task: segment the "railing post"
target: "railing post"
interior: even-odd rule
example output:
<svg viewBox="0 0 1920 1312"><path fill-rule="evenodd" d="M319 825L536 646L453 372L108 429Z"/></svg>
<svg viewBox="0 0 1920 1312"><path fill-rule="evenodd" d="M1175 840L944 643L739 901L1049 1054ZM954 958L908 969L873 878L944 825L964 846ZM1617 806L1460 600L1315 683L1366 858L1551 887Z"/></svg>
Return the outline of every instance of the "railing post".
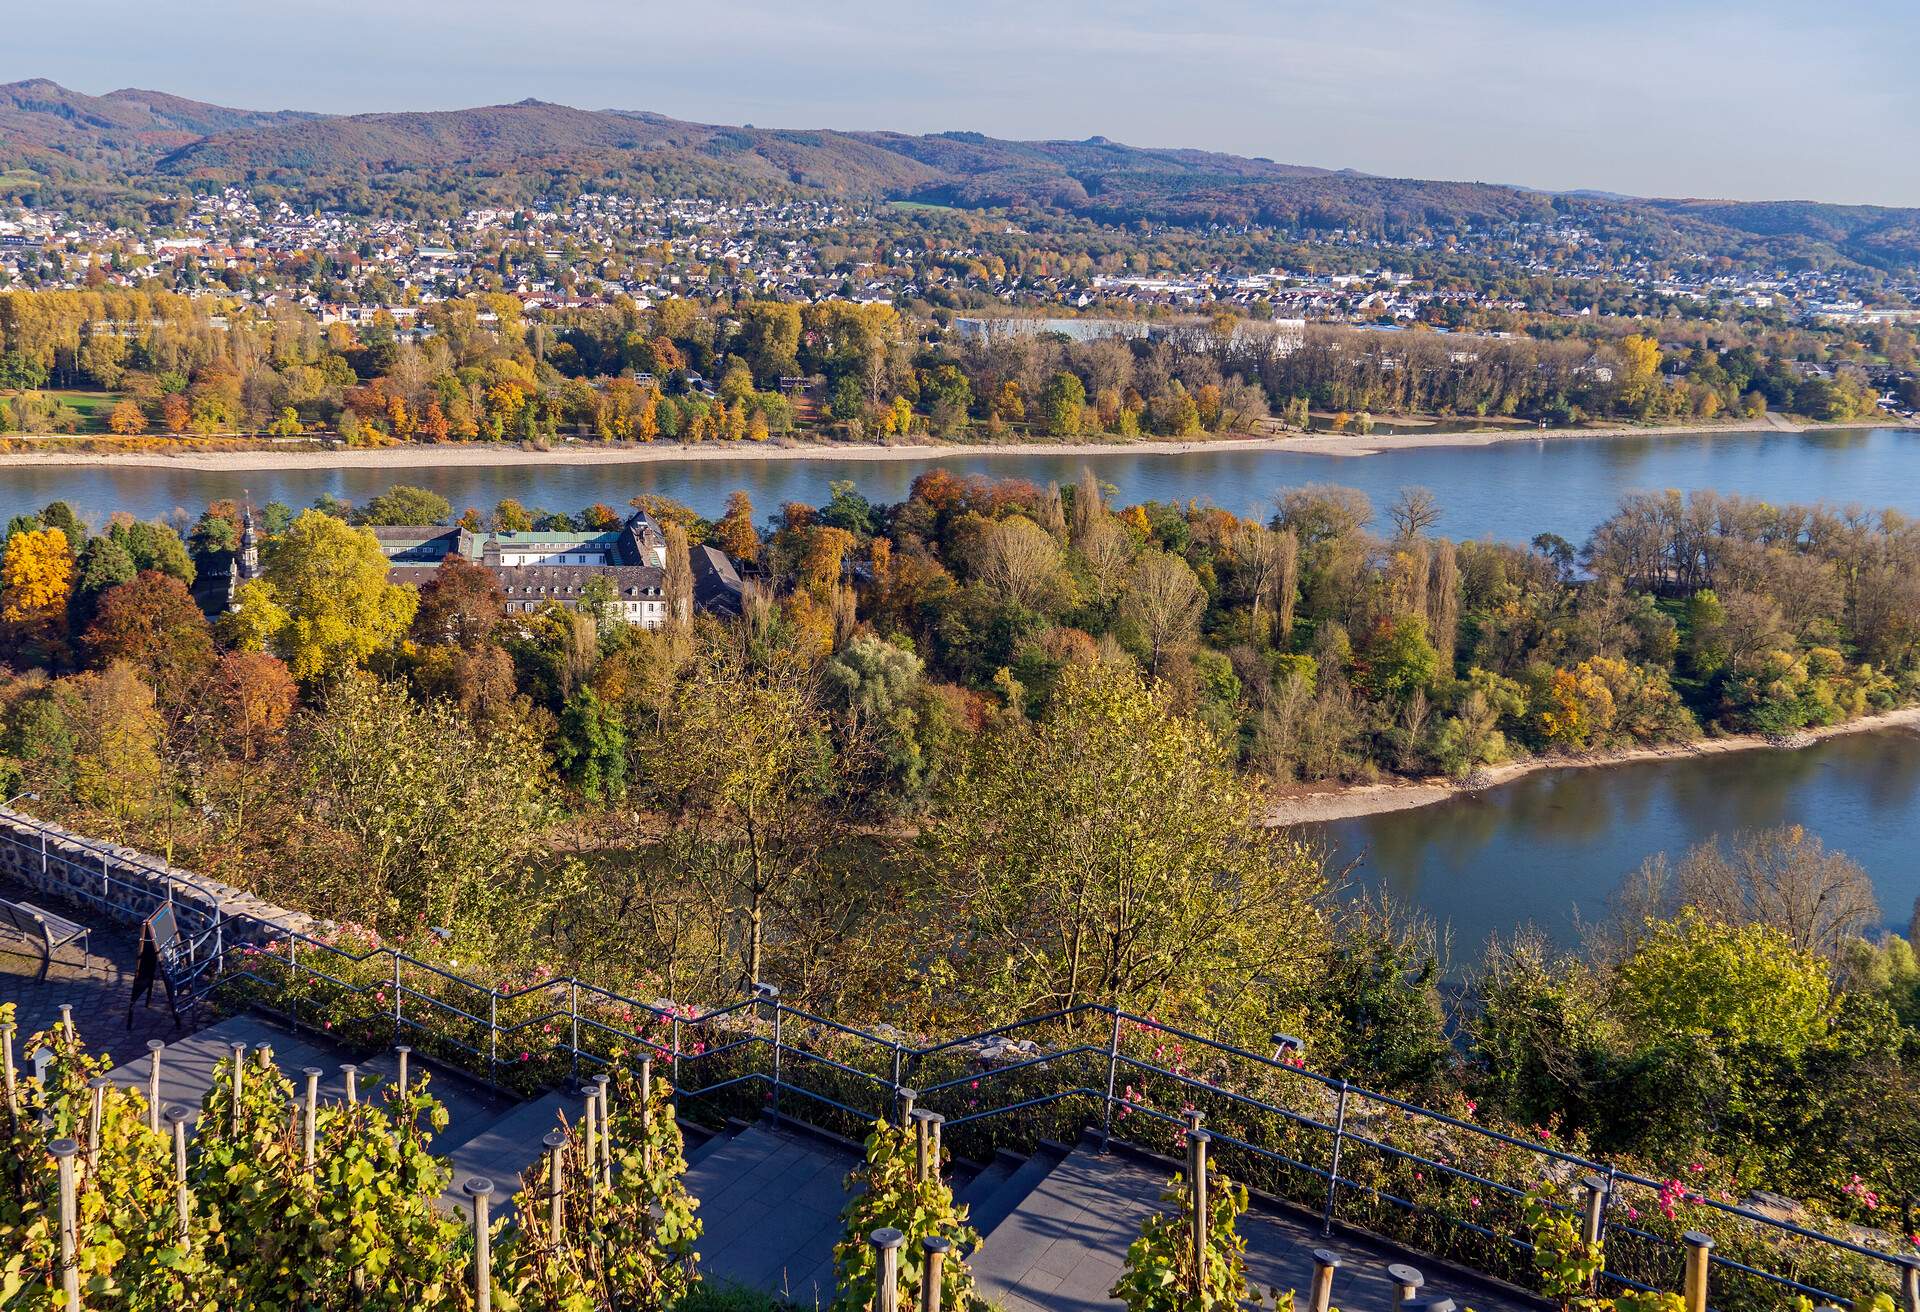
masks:
<svg viewBox="0 0 1920 1312"><path fill-rule="evenodd" d="M77 1232L75 1166L74 1160L79 1147L73 1139L63 1138L50 1143L47 1150L56 1158L58 1169L59 1242L62 1285L66 1309L79 1309L79 1274L77 1258Z"/></svg>
<svg viewBox="0 0 1920 1312"><path fill-rule="evenodd" d="M874 1230L868 1238L876 1253L876 1293L872 1306L874 1312L900 1312L898 1304L898 1274L899 1252L906 1236L897 1229L889 1227Z"/></svg>
<svg viewBox="0 0 1920 1312"><path fill-rule="evenodd" d="M302 1120L303 1144L303 1159L306 1169L312 1170L316 1163L316 1124L319 1082L323 1073L321 1068L307 1067L302 1070L305 1077L305 1088Z"/></svg>
<svg viewBox="0 0 1920 1312"><path fill-rule="evenodd" d="M891 1084L897 1091L902 1085L904 1072L903 1067L904 1049L902 1043L896 1038L893 1042Z"/></svg>
<svg viewBox="0 0 1920 1312"><path fill-rule="evenodd" d="M176 1211L180 1242L184 1248L188 1242L191 1207L191 1198L187 1178L187 1128L195 1118L191 1107L172 1105L166 1109L165 1118L171 1133L173 1156Z"/></svg>
<svg viewBox="0 0 1920 1312"><path fill-rule="evenodd" d="M921 1312L941 1312L943 1271L945 1258L952 1246L951 1241L941 1236L927 1236L922 1240L923 1254Z"/></svg>
<svg viewBox="0 0 1920 1312"><path fill-rule="evenodd" d="M1387 1266L1387 1273L1395 1288L1394 1305L1397 1312L1417 1296L1424 1284L1424 1275L1417 1269L1402 1262Z"/></svg>
<svg viewBox="0 0 1920 1312"><path fill-rule="evenodd" d="M1314 1272L1310 1289L1308 1312L1328 1312L1331 1306L1332 1288L1335 1274L1341 1264L1338 1255L1327 1249L1317 1249L1312 1252Z"/></svg>
<svg viewBox="0 0 1920 1312"><path fill-rule="evenodd" d="M1903 1297L1905 1312L1920 1312L1920 1258L1908 1256L1903 1262L1902 1282L1903 1286Z"/></svg>
<svg viewBox="0 0 1920 1312"><path fill-rule="evenodd" d="M1109 1049L1101 1145L1102 1153L1108 1150L1114 1117L1121 1030L1121 1015L1117 1006L1113 1012Z"/></svg>
<svg viewBox="0 0 1920 1312"><path fill-rule="evenodd" d="M1709 1282L1710 1254L1714 1244L1713 1238L1702 1232L1689 1230L1683 1234L1682 1240L1686 1247L1683 1295L1688 1312L1706 1312Z"/></svg>
<svg viewBox="0 0 1920 1312"><path fill-rule="evenodd" d="M932 1113L924 1109L916 1109L911 1114L915 1138L915 1176L917 1181L924 1182L929 1178L930 1160L930 1127L929 1123Z"/></svg>
<svg viewBox="0 0 1920 1312"><path fill-rule="evenodd" d="M491 1082L497 1084L499 1079L498 1038L499 1033L497 1012L498 1002L498 989L489 989L489 1073Z"/></svg>
<svg viewBox="0 0 1920 1312"><path fill-rule="evenodd" d="M244 1083L245 1056L247 1049L244 1043L235 1042L231 1046L232 1067L231 1072L232 1131L237 1138L240 1133L242 1122L242 1103Z"/></svg>
<svg viewBox="0 0 1920 1312"><path fill-rule="evenodd" d="M1596 1173L1584 1176L1581 1182L1584 1192L1582 1226L1582 1241L1590 1250L1601 1243L1604 1227L1606 1205L1609 1193L1609 1180Z"/></svg>
<svg viewBox="0 0 1920 1312"><path fill-rule="evenodd" d="M1196 1300L1203 1297L1208 1267L1209 1240L1208 1151L1211 1135L1206 1130L1196 1130L1189 1133L1190 1189L1193 1202L1192 1237L1196 1287L1191 1292Z"/></svg>
<svg viewBox="0 0 1920 1312"><path fill-rule="evenodd" d="M599 1169L604 1186L610 1189L612 1185L612 1163L613 1155L610 1095L611 1077L605 1072L595 1075L593 1082L598 1105L598 1122L600 1134Z"/></svg>
<svg viewBox="0 0 1920 1312"><path fill-rule="evenodd" d="M542 1139L548 1155L550 1199L549 1204L549 1242L557 1248L562 1240L564 1217L563 1207L566 1134L562 1130L553 1130Z"/></svg>
<svg viewBox="0 0 1920 1312"><path fill-rule="evenodd" d="M494 1190L491 1180L484 1177L473 1177L467 1181L464 1187L472 1202L475 1231L475 1305L478 1312L491 1312L491 1272L489 1200Z"/></svg>
<svg viewBox="0 0 1920 1312"><path fill-rule="evenodd" d="M1323 1208L1322 1233L1324 1238L1330 1235L1337 1202L1344 1143L1344 1130L1349 1092L1349 1084L1343 1078L1338 1085L1338 1095L1333 1142L1327 1190Z"/></svg>
<svg viewBox="0 0 1920 1312"><path fill-rule="evenodd" d="M584 1105L580 1122L583 1139L587 1187L591 1190L597 1174L598 1148L597 1115L597 1092L590 1086L582 1086L579 1091L584 1097Z"/></svg>
<svg viewBox="0 0 1920 1312"><path fill-rule="evenodd" d="M681 1097L681 1018L676 1012L671 1019L671 1053L670 1057L674 1104L678 1108Z"/></svg>
<svg viewBox="0 0 1920 1312"><path fill-rule="evenodd" d="M577 980L569 978L570 1039L570 1051L571 1055L570 1078L577 1082L579 1078L579 1028L578 985Z"/></svg>
<svg viewBox="0 0 1920 1312"><path fill-rule="evenodd" d="M779 988L772 984L758 981L754 986L755 995L761 1001L770 1004L772 1009L773 1051L772 1068L771 1111L774 1119L779 1120L781 1113L781 1097L783 1073L783 1010Z"/></svg>
<svg viewBox="0 0 1920 1312"><path fill-rule="evenodd" d="M291 1024L296 1034L299 1029L299 1007L297 945L298 941L297 935L290 932L287 939L289 951L289 985L293 991L289 1006Z"/></svg>
<svg viewBox="0 0 1920 1312"><path fill-rule="evenodd" d="M162 1054L166 1046L163 1040L151 1039L146 1044L149 1054L150 1066L147 1084L148 1115L147 1119L149 1127L155 1134L161 1131L162 1110L160 1100Z"/></svg>
<svg viewBox="0 0 1920 1312"><path fill-rule="evenodd" d="M400 955L395 951L392 955L393 968L392 979L393 1001L392 1028L392 1042L397 1044L400 1036L402 1021L401 990L401 974Z"/></svg>
<svg viewBox="0 0 1920 1312"><path fill-rule="evenodd" d="M18 1117L17 1083L14 1052L14 1042L17 1026L11 1022L0 1026L0 1062L4 1068L4 1088L7 1107L10 1117Z"/></svg>
<svg viewBox="0 0 1920 1312"><path fill-rule="evenodd" d="M89 1171L98 1171L105 1095L107 1089L112 1086L112 1080L104 1074L90 1078L87 1082L89 1093L88 1138L86 1152Z"/></svg>

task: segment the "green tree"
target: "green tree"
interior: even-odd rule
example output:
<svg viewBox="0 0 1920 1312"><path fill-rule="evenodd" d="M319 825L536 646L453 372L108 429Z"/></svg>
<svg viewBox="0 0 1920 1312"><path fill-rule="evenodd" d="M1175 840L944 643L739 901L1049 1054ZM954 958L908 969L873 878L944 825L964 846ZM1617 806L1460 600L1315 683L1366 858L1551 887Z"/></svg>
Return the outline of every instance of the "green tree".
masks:
<svg viewBox="0 0 1920 1312"><path fill-rule="evenodd" d="M412 621L419 599L415 587L387 582L388 563L373 533L316 510L304 511L281 537L269 541L261 552L265 578L239 588L228 630L272 646L299 680L310 681L350 668L402 636Z"/></svg>
<svg viewBox="0 0 1920 1312"><path fill-rule="evenodd" d="M1798 1054L1825 1036L1833 993L1827 963L1813 952L1795 947L1786 931L1760 924L1732 925L1706 918L1688 907L1677 920L1649 922L1645 937L1620 967L1617 997L1628 1020L1650 1041L1697 1037L1731 1045L1761 1044L1788 1055Z"/></svg>
<svg viewBox="0 0 1920 1312"><path fill-rule="evenodd" d="M554 757L561 773L592 803L616 801L627 795L627 733L616 711L600 699L591 688L580 688L569 698L561 713Z"/></svg>
<svg viewBox="0 0 1920 1312"><path fill-rule="evenodd" d="M1082 431L1086 400L1085 386L1076 375L1066 370L1054 374L1042 390L1040 400L1041 410L1048 434L1054 436L1076 436Z"/></svg>
<svg viewBox="0 0 1920 1312"><path fill-rule="evenodd" d="M299 900L365 924L387 927L430 924L452 927L459 942L511 941L543 905L528 887L526 866L549 814L547 761L533 732L516 719L475 725L446 702L415 703L402 685L350 671L330 686L321 711L308 717L298 735L297 756L307 802L297 834Z"/></svg>
<svg viewBox="0 0 1920 1312"><path fill-rule="evenodd" d="M1041 722L1011 716L982 736L937 796L921 842L930 867L966 929L969 982L980 991L979 1009L1002 1014L1095 1001L1195 1020L1256 1024L1246 981L1261 975L1283 991L1312 974L1326 940L1320 863L1302 843L1264 827L1261 790L1235 770L1229 749L1199 723L1172 710L1166 689L1148 685L1131 667L1067 665Z"/></svg>
<svg viewBox="0 0 1920 1312"><path fill-rule="evenodd" d="M354 522L366 525L440 525L449 521L452 513L450 504L445 497L429 490L407 485L395 485L371 500L353 516Z"/></svg>

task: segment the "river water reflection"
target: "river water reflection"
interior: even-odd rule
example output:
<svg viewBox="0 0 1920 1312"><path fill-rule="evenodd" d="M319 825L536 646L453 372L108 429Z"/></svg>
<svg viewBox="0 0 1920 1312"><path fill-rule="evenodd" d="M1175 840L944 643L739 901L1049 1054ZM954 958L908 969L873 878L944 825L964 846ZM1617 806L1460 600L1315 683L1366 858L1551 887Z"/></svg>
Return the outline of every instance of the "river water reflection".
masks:
<svg viewBox="0 0 1920 1312"><path fill-rule="evenodd" d="M1650 855L1664 850L1676 858L1690 846L1717 834L1797 823L1862 864L1873 880L1887 926L1904 932L1920 891L1920 732L1890 729L1839 737L1796 751L1755 751L1533 774L1495 789L1424 808L1311 827L1341 859L1358 859L1357 882L1422 908L1452 930L1456 969L1473 963L1490 934L1533 923L1565 944L1577 943L1577 920L1603 920L1624 877Z"/></svg>
<svg viewBox="0 0 1920 1312"><path fill-rule="evenodd" d="M0 514L15 515L63 497L96 522L117 509L150 518L179 509L194 515L212 499L243 496L304 507L324 493L362 502L397 481L426 486L444 494L455 507L490 507L505 496L539 508L573 511L598 501L621 507L638 492L660 492L716 516L736 487L748 490L763 518L791 499L821 504L833 480L853 480L874 502L903 500L915 475L934 464L959 472L1071 483L1088 464L1127 501L1200 499L1239 513L1267 512L1277 491L1307 483L1334 482L1362 488L1381 508L1405 485L1425 486L1436 494L1444 515L1436 530L1452 537L1525 541L1546 530L1580 543L1629 491L1709 488L1774 500L1891 506L1920 516L1920 431L1885 428L1777 434L1523 440L1476 448L1406 449L1359 457L1205 448L1183 453L1062 456L1029 450L931 459L859 461L825 455L804 459L667 460L642 464L279 470L238 473L97 466L0 468Z"/></svg>

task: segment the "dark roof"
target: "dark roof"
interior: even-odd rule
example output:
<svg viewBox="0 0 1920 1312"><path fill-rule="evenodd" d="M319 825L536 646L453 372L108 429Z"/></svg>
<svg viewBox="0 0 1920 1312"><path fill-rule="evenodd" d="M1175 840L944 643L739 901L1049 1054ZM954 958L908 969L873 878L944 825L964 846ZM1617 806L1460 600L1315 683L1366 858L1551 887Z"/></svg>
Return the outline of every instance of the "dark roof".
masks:
<svg viewBox="0 0 1920 1312"><path fill-rule="evenodd" d="M617 595L623 598L662 595L664 590L664 570L651 566L514 566L492 568L509 600L543 599L552 600L577 597L588 582L596 578L605 578L613 584Z"/></svg>
<svg viewBox="0 0 1920 1312"><path fill-rule="evenodd" d="M689 554L694 586L694 600L697 607L718 614L733 615L741 613L743 584L730 558L716 548L703 544L692 548Z"/></svg>

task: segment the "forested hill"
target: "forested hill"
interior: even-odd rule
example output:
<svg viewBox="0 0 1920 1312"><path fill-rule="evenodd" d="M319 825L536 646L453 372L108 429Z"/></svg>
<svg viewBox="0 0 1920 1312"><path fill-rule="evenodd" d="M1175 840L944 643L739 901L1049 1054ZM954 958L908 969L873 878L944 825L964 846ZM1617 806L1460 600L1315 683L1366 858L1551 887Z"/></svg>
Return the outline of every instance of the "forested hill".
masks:
<svg viewBox="0 0 1920 1312"><path fill-rule="evenodd" d="M1920 268L1920 211L1798 202L1651 201L1589 193L1550 194L1511 186L1385 178L1196 150L1139 148L1108 141L1009 141L966 131L926 135L716 126L630 111L590 111L534 101L454 111L327 116L235 110L137 90L92 97L39 80L0 86L0 200L36 192L51 203L81 204L115 193L127 199L177 190L184 183L270 186L301 202L374 210L448 210L478 201L521 202L563 187L605 185L720 196L807 193L1058 211L1109 223L1256 224L1313 231L1349 229L1396 238L1444 237L1475 228L1575 214L1601 238L1656 257L1704 256L1750 265L1788 260L1849 261L1885 269Z"/></svg>

